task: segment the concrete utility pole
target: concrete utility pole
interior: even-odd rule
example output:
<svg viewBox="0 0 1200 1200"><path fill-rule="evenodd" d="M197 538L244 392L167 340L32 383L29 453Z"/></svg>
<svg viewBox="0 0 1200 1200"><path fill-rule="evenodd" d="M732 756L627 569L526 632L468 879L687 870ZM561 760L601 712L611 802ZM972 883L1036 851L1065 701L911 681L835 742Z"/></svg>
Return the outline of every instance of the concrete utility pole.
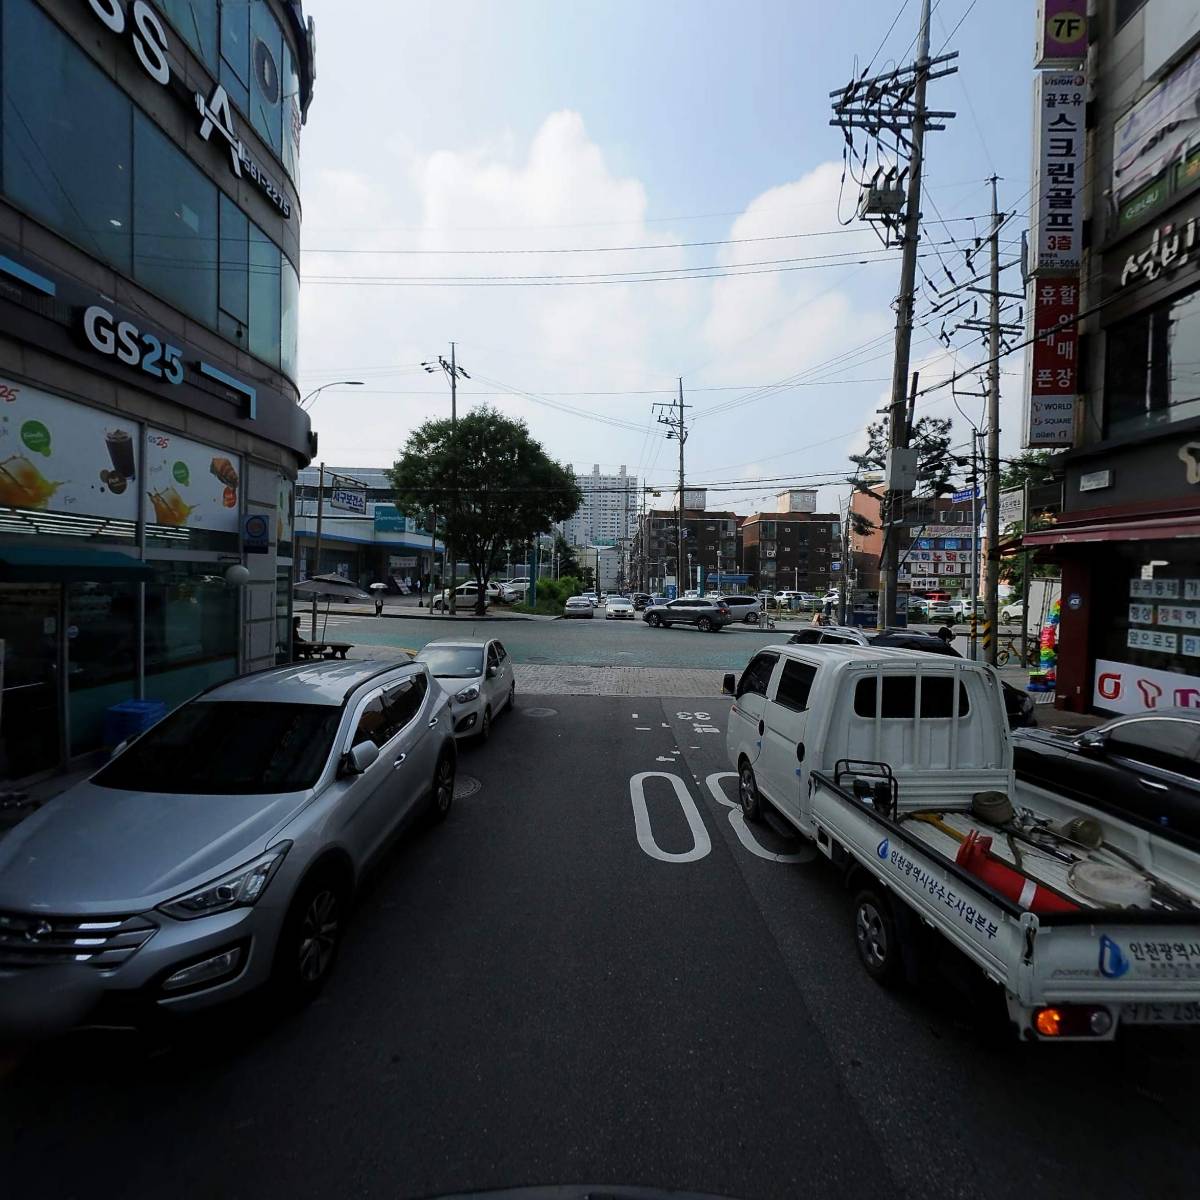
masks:
<svg viewBox="0 0 1200 1200"><path fill-rule="evenodd" d="M313 578L320 573L320 559L322 536L324 479L324 465L322 461L319 465L319 478L317 508ZM317 638L316 630L317 624L317 597L314 592L311 608L310 639L315 642Z"/></svg>
<svg viewBox="0 0 1200 1200"><path fill-rule="evenodd" d="M878 169L870 181L860 180L863 188L859 211L862 218L883 224L888 230L885 246L900 226L900 213L903 209L903 227L899 237L903 252L900 285L896 303L895 349L891 398L888 413L890 449L908 447L909 433L905 410L915 299L915 278L920 226L920 215L925 132L946 128L929 120L954 117L953 112L932 112L925 107L928 80L953 73L957 68L949 66L935 72L931 69L956 57L955 52L930 60L930 0L922 0L916 63L869 79L857 79L832 93L834 116L830 123L840 127L851 151L858 156L851 130L861 129L877 140L908 148L907 187L901 200L904 169L899 163L885 173ZM899 539L897 526L904 516L904 494L899 489L889 489L881 505L884 538L881 560L881 625L896 625Z"/></svg>
<svg viewBox="0 0 1200 1200"><path fill-rule="evenodd" d="M685 466L684 448L688 435L685 420L685 409L692 406L684 404L682 378L678 382L678 397L676 405L655 404L653 408L660 409L657 420L668 427L667 439L676 438L679 444L679 477L676 510L676 531L677 535L676 558L676 594L681 596L690 584L690 569L687 584L682 586L685 576L684 525L683 512L684 508Z"/></svg>
<svg viewBox="0 0 1200 1200"><path fill-rule="evenodd" d="M987 400L986 484L985 489L986 525L985 604L984 647L987 662L995 667L997 660L998 598L999 566L999 417L1000 287L999 239L1000 219L997 204L997 178L994 174L990 180L992 192L992 225L989 240L990 248L989 327L988 336L989 354Z"/></svg>
<svg viewBox="0 0 1200 1200"><path fill-rule="evenodd" d="M456 344L452 340L450 344L451 354L449 362L440 354L436 360L425 361L421 364L427 373L432 373L440 368L449 380L451 393L451 409L452 439L456 425L457 416L456 403L456 387L458 378L470 379L470 375L456 364ZM448 608L451 615L455 615L456 609L455 579L456 573L456 552L452 540L448 536L444 541L443 568L449 567L449 579L445 581L449 588ZM456 489L457 479L456 473L451 482L450 520L457 511L458 498Z"/></svg>

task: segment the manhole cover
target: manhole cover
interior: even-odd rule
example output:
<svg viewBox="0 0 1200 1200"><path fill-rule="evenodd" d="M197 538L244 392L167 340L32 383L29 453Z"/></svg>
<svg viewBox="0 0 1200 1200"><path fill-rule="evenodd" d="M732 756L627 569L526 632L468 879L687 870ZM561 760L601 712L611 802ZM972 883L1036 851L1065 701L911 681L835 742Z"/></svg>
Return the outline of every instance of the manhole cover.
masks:
<svg viewBox="0 0 1200 1200"><path fill-rule="evenodd" d="M454 798L461 800L474 794L481 789L481 782L476 778L464 775L457 775L455 781Z"/></svg>
<svg viewBox="0 0 1200 1200"><path fill-rule="evenodd" d="M547 718L557 715L557 710L546 707L521 707L518 711L526 716L537 718Z"/></svg>

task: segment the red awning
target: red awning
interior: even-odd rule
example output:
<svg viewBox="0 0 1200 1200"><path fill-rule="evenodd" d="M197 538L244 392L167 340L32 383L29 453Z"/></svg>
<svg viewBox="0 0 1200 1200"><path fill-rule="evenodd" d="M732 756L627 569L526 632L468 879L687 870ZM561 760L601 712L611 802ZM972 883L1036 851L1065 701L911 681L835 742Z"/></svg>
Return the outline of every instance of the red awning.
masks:
<svg viewBox="0 0 1200 1200"><path fill-rule="evenodd" d="M1079 526L1059 525L1031 532L1024 536L1024 545L1031 547L1046 547L1098 542L1160 540L1179 538L1200 538L1200 516L1182 516L1167 518L1098 522Z"/></svg>

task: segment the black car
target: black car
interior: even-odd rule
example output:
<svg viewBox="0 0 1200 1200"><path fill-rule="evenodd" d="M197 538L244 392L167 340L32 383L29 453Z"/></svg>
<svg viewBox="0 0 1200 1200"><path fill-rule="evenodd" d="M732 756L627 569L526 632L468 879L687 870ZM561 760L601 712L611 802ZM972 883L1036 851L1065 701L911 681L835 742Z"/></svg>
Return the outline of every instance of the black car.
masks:
<svg viewBox="0 0 1200 1200"><path fill-rule="evenodd" d="M961 654L936 634L906 629L887 629L869 635L856 628L836 626L809 626L792 635L789 641L793 643L810 644L872 645L898 649L905 649L961 658ZM1034 701L1027 693L1002 680L1001 685L1009 727L1014 729L1036 725Z"/></svg>
<svg viewBox="0 0 1200 1200"><path fill-rule="evenodd" d="M633 604L635 611L642 611L652 602L653 598L649 593L641 592L635 592L632 596Z"/></svg>
<svg viewBox="0 0 1200 1200"><path fill-rule="evenodd" d="M1023 730L1014 735L1014 766L1019 779L1075 797L1116 815L1200 840L1200 712L1184 709L1166 709L1157 712L1119 717L1077 735L1056 734L1048 730Z"/></svg>

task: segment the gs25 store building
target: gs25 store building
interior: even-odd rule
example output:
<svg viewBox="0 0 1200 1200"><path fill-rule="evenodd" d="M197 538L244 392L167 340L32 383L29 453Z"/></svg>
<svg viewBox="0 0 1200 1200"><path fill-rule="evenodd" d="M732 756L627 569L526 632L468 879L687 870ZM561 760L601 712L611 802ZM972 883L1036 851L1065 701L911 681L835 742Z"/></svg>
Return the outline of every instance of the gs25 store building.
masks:
<svg viewBox="0 0 1200 1200"><path fill-rule="evenodd" d="M315 448L296 390L300 223L297 186L300 134L313 91L314 33L297 0L1 0L0 5L0 508L0 791L102 748L112 706L135 699L175 705L212 681L273 664L289 640L294 479Z"/></svg>

